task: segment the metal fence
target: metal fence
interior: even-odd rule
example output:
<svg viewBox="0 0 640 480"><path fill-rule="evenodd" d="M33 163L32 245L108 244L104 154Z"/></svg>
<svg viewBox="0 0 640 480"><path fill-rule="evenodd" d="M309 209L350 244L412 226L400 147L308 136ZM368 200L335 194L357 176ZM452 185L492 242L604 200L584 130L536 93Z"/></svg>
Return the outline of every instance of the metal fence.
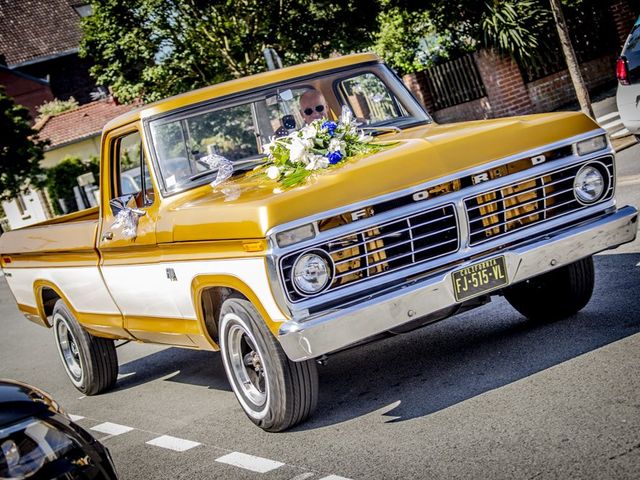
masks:
<svg viewBox="0 0 640 480"><path fill-rule="evenodd" d="M434 104L434 108L438 110L480 98L486 95L485 89L472 53L465 56L431 68L425 71L428 86L431 93Z"/></svg>

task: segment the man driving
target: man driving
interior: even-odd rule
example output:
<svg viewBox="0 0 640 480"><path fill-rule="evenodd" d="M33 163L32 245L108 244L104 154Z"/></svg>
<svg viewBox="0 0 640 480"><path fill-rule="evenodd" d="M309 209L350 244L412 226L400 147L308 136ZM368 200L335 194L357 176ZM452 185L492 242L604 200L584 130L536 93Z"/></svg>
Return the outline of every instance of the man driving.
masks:
<svg viewBox="0 0 640 480"><path fill-rule="evenodd" d="M314 89L310 89L300 96L299 102L300 108L300 112L304 120L307 125L316 120L324 118L328 118L328 106L326 100L320 91Z"/></svg>

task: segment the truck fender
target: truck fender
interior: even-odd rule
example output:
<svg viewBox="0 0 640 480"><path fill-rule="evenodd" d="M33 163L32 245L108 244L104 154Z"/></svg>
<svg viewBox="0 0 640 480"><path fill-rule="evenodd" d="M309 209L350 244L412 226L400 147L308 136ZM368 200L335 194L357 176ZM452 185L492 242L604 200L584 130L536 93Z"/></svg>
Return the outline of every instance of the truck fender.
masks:
<svg viewBox="0 0 640 480"><path fill-rule="evenodd" d="M276 338L281 322L273 320L254 291L243 281L234 275L225 274L223 275L206 275L196 276L192 281L191 286L192 300L201 334L218 350L217 337L218 313L224 299L231 293L238 293L248 299L258 311L264 320L266 325ZM213 289L218 294L211 298L204 298L205 292L209 292ZM205 307L205 300L210 303L209 308ZM214 312L207 312L211 307Z"/></svg>

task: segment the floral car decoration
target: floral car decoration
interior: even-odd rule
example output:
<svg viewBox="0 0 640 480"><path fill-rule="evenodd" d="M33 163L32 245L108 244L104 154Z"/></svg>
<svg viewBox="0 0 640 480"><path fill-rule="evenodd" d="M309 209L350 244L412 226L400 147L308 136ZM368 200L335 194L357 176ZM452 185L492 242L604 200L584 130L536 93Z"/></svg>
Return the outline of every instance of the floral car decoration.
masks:
<svg viewBox="0 0 640 480"><path fill-rule="evenodd" d="M326 119L316 120L301 129L282 137L276 138L264 146L264 151L268 156L266 164L259 168L271 179L277 181L284 187L292 187L301 184L310 176L320 170L326 169L359 155L374 153L388 146L372 142L372 137L359 129L351 111L348 107L343 107L342 113L338 122L331 121Z"/></svg>

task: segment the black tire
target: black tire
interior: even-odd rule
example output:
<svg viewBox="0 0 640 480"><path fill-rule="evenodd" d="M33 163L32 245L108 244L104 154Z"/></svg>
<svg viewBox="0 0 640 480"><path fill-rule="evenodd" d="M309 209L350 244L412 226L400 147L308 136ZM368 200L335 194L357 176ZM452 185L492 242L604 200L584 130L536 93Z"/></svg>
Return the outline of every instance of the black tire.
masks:
<svg viewBox="0 0 640 480"><path fill-rule="evenodd" d="M595 282L595 272L592 256L509 287L504 290L505 298L516 310L529 319L537 322L559 320L573 315L586 306L592 295Z"/></svg>
<svg viewBox="0 0 640 480"><path fill-rule="evenodd" d="M113 340L93 336L84 330L67 306L62 300L58 300L53 309L53 325L56 344L65 370L70 380L78 390L86 395L96 395L109 389L116 383L118 371L118 364L116 350Z"/></svg>
<svg viewBox="0 0 640 480"><path fill-rule="evenodd" d="M265 431L274 432L283 431L296 425L308 418L316 407L318 392L318 382L317 367L314 361L293 362L287 357L279 343L270 332L261 316L251 303L243 298L232 297L225 300L221 308L219 332L221 352L226 373L237 400L251 421Z"/></svg>

